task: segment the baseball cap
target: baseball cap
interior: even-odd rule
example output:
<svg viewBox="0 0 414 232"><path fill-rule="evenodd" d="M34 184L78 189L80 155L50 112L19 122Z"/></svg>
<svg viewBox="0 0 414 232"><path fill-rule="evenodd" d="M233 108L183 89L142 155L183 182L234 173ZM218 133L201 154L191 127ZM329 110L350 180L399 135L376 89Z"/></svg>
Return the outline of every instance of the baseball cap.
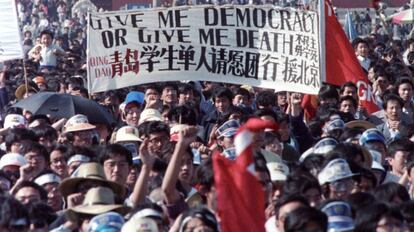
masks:
<svg viewBox="0 0 414 232"><path fill-rule="evenodd" d="M289 170L288 166L283 163L271 162L272 163L267 163L266 165L270 173L271 182L272 181L285 181L287 177L289 174Z"/></svg>
<svg viewBox="0 0 414 232"><path fill-rule="evenodd" d="M134 103L138 105L139 106L143 104L144 100L144 93L137 91L132 91L130 92L129 92L125 99L124 104L125 102L125 108L129 108L131 103Z"/></svg>
<svg viewBox="0 0 414 232"><path fill-rule="evenodd" d="M325 125L325 129L328 133L329 132L336 130L343 130L345 126L345 124L343 120L339 118L335 118L332 120L328 121L326 127Z"/></svg>
<svg viewBox="0 0 414 232"><path fill-rule="evenodd" d="M89 227L88 232L117 232L121 231L121 229L125 221L124 222L123 216L118 213L114 212L109 212L107 213L101 214L96 216L92 218L89 224Z"/></svg>
<svg viewBox="0 0 414 232"><path fill-rule="evenodd" d="M94 129L97 127L89 123L87 116L81 114L77 114L69 119L66 123L64 127L64 132L72 132L88 130Z"/></svg>
<svg viewBox="0 0 414 232"><path fill-rule="evenodd" d="M162 121L162 117L160 112L158 110L149 108L144 110L143 110L140 116L139 123L140 124L147 121Z"/></svg>
<svg viewBox="0 0 414 232"><path fill-rule="evenodd" d="M22 115L16 114L9 114L5 117L4 124L3 128L7 129L7 128L24 127L22 128L26 127L26 120Z"/></svg>
<svg viewBox="0 0 414 232"><path fill-rule="evenodd" d="M27 164L26 160L25 160L24 156L21 155L16 153L8 153L1 157L0 162L0 169L2 169L6 166L12 165L17 166L23 166Z"/></svg>
<svg viewBox="0 0 414 232"><path fill-rule="evenodd" d="M361 145L365 145L366 143L375 141L383 143L385 146L386 144L386 140L384 136L379 130L375 128L371 128L363 132L363 133L360 138L359 142Z"/></svg>
<svg viewBox="0 0 414 232"><path fill-rule="evenodd" d="M147 218L132 218L124 224L121 231L124 232L157 232L159 231L156 223L153 219Z"/></svg>
<svg viewBox="0 0 414 232"><path fill-rule="evenodd" d="M136 127L128 126L123 126L125 127L121 127L116 133L115 143L121 142L132 141L141 141L141 138L140 140L138 130Z"/></svg>
<svg viewBox="0 0 414 232"><path fill-rule="evenodd" d="M352 218L352 214L350 205L348 203L341 201L333 201L324 206L321 210L323 212L327 215L328 219L328 231L331 232L339 232L352 231L354 228L354 221Z"/></svg>
<svg viewBox="0 0 414 232"><path fill-rule="evenodd" d="M235 135L237 131L240 126L239 122L237 120L231 119L222 124L216 131L217 135L218 138L223 137L231 137Z"/></svg>
<svg viewBox="0 0 414 232"><path fill-rule="evenodd" d="M318 179L321 186L322 185L326 183L329 183L348 178L356 175L358 175L351 172L349 165L346 160L339 158L331 161L324 167L318 175Z"/></svg>
<svg viewBox="0 0 414 232"><path fill-rule="evenodd" d="M46 84L46 81L44 77L42 76L37 76L31 80L33 81L33 82L37 84L41 83Z"/></svg>

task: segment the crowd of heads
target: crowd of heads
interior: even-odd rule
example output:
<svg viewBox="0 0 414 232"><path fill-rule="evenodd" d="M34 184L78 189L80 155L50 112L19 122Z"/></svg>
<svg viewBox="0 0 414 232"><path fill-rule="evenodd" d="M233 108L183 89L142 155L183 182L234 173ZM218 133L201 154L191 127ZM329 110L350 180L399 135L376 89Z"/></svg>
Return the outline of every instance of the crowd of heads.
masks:
<svg viewBox="0 0 414 232"><path fill-rule="evenodd" d="M239 128L253 117L276 122L278 130L267 130L257 133L252 147L254 156L254 174L261 184L266 197L263 203L251 198L251 204L265 204L266 231L414 231L414 204L411 200L414 196L414 120L413 85L414 41L387 40L374 34L364 39L359 38L352 42L358 60L367 73L370 87L348 82L341 86L323 85L314 100L299 93L273 90L248 86L202 81L152 83L99 93L89 93L85 87L85 15L77 15L69 9L74 5L69 1L20 1L18 7L23 29L27 60L4 63L0 78L0 99L2 128L0 132L0 231L221 231L212 159L216 155L221 155L230 160L238 159L234 141ZM15 107L14 103L29 99L32 95L46 91L73 95L96 102L113 120L106 122L96 120L99 116L86 112L65 117L32 113L29 109ZM361 97L374 100L379 111L368 113L361 103ZM30 79L27 86L22 83L24 74Z"/></svg>

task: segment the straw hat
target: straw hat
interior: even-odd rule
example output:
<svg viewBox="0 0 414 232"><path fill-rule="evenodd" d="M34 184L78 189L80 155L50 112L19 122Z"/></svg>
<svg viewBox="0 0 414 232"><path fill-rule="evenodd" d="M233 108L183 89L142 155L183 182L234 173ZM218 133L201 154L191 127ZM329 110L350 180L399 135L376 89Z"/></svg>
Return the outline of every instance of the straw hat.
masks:
<svg viewBox="0 0 414 232"><path fill-rule="evenodd" d="M25 94L26 94L26 88L25 84L21 84L21 85L17 87L15 93L15 97L19 100L23 99ZM37 93L39 90L36 84L32 82L28 82L28 84L27 88L29 92L32 91Z"/></svg>
<svg viewBox="0 0 414 232"><path fill-rule="evenodd" d="M112 211L119 213L123 215L127 214L131 209L130 207L119 204L115 204L115 196L114 192L110 189L106 187L93 187L86 193L85 198L82 204L78 206L68 209L66 213L68 214L77 213L95 215L101 214Z"/></svg>
<svg viewBox="0 0 414 232"><path fill-rule="evenodd" d="M360 128L365 130L373 128L375 128L375 125L367 121L363 120L354 120L345 124L345 127L348 128Z"/></svg>
<svg viewBox="0 0 414 232"><path fill-rule="evenodd" d="M103 167L99 164L94 162L84 163L74 172L70 178L67 178L60 183L59 189L63 197L65 198L76 191L76 187L82 182L89 180L91 180L99 182L113 190L113 192L119 196L123 196L125 192L125 188L121 185L115 182L107 180L104 173Z"/></svg>
<svg viewBox="0 0 414 232"><path fill-rule="evenodd" d="M71 117L66 123L64 127L64 132L72 132L88 130L94 129L97 127L89 123L87 116L81 114L77 114L77 115Z"/></svg>

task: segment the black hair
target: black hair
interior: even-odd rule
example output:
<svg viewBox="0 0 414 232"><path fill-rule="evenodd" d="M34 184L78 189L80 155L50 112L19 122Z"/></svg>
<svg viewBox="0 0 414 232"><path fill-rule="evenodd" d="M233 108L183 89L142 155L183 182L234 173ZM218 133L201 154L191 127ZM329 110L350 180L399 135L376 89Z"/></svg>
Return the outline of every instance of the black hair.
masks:
<svg viewBox="0 0 414 232"><path fill-rule="evenodd" d="M341 95L345 90L346 86L347 87L355 88L356 90L358 89L355 83L354 83L350 81L346 82L341 86L339 93L340 92Z"/></svg>
<svg viewBox="0 0 414 232"><path fill-rule="evenodd" d="M260 109L256 110L255 114L254 115L258 117L266 116L270 116L271 117L276 121L278 120L278 116L276 112L271 109L267 108L263 108L265 109Z"/></svg>
<svg viewBox="0 0 414 232"><path fill-rule="evenodd" d="M180 83L180 85L178 87L178 94L184 94L188 92L194 92L195 90L194 86L186 83Z"/></svg>
<svg viewBox="0 0 414 232"><path fill-rule="evenodd" d="M51 38L52 41L54 38L54 33L48 30L43 30L40 34L40 38L44 35L49 35Z"/></svg>
<svg viewBox="0 0 414 232"><path fill-rule="evenodd" d="M351 143L338 143L333 150L329 152L328 156L331 154L336 153L342 155L342 158L346 159L348 162L349 160L356 161L357 159L357 155L360 155L362 161L364 162L366 161L364 155L363 156L363 151L361 147L355 144Z"/></svg>
<svg viewBox="0 0 414 232"><path fill-rule="evenodd" d="M347 95L349 96L344 96L340 98L338 102L339 106L340 106L343 101L350 101L355 108L355 110L358 106L358 103L356 99L351 96Z"/></svg>
<svg viewBox="0 0 414 232"><path fill-rule="evenodd" d="M241 95L247 97L247 99L250 99L251 97L250 92L244 88L239 88L241 87L237 88L233 91L234 98L237 95Z"/></svg>
<svg viewBox="0 0 414 232"><path fill-rule="evenodd" d="M228 88L222 87L218 87L218 88L214 90L213 95L213 101L214 101L218 98L226 98L231 102L233 98L233 96L232 92Z"/></svg>
<svg viewBox="0 0 414 232"><path fill-rule="evenodd" d="M356 212L362 208L366 207L376 202L377 201L375 197L375 196L370 193L366 192L357 192L349 195L347 201L350 205L354 212Z"/></svg>
<svg viewBox="0 0 414 232"><path fill-rule="evenodd" d="M20 142L24 140L37 141L37 139L35 134L33 131L23 128L13 128L6 137L5 141L6 147L6 151L10 152L11 151L11 147L13 143Z"/></svg>
<svg viewBox="0 0 414 232"><path fill-rule="evenodd" d="M369 46L367 41L359 37L357 38L352 41L352 45L354 49L356 49L360 43L364 43L366 46Z"/></svg>
<svg viewBox="0 0 414 232"><path fill-rule="evenodd" d="M275 131L270 131L272 132L264 132L264 140L263 145L265 146L271 144L273 144L273 142L275 138L279 140L280 141L281 141L281 137L279 133Z"/></svg>
<svg viewBox="0 0 414 232"><path fill-rule="evenodd" d="M320 104L321 101L324 100L332 98L332 99L336 99L337 102L339 98L339 95L337 90L334 86L330 85L325 85L321 87L318 94L318 103Z"/></svg>
<svg viewBox="0 0 414 232"><path fill-rule="evenodd" d="M125 157L126 162L128 162L129 166L132 166L133 162L132 159L132 155L130 151L122 145L118 144L109 144L111 145L107 145L102 151L99 156L99 161L101 165L103 165L105 161L115 156L120 155L124 157Z"/></svg>
<svg viewBox="0 0 414 232"><path fill-rule="evenodd" d="M304 197L298 194L291 194L289 195L284 195L275 202L275 211L276 219L278 219L279 215L279 210L285 205L292 202L298 202L305 206L309 206L309 204L308 200Z"/></svg>
<svg viewBox="0 0 414 232"><path fill-rule="evenodd" d="M23 145L22 150L22 154L25 155L30 152L35 152L39 153L39 155L43 156L47 163L49 163L50 159L50 156L46 148L37 142L31 141L26 141L22 143Z"/></svg>
<svg viewBox="0 0 414 232"><path fill-rule="evenodd" d="M195 218L193 217L200 219L203 223L203 224L211 229L215 232L219 231L218 227L218 223L216 218L212 211L205 207L198 207L194 208L191 208L183 213L182 218L180 224L181 229L182 227L182 231L185 231L187 222L189 222L185 219L189 217L191 218Z"/></svg>
<svg viewBox="0 0 414 232"><path fill-rule="evenodd" d="M50 224L56 220L57 216L53 209L45 203L41 202L32 202L27 205L27 207L28 211L31 225L33 223L39 223L44 222L42 223Z"/></svg>
<svg viewBox="0 0 414 232"><path fill-rule="evenodd" d="M161 133L163 132L166 133L169 137L170 133L170 129L166 123L159 121L150 121L149 123L142 127L145 128L142 134L148 137L152 134L157 133ZM141 136L141 131L139 131L140 133Z"/></svg>
<svg viewBox="0 0 414 232"><path fill-rule="evenodd" d="M201 186L202 189L207 192L210 191L214 184L214 174L211 159L210 159L198 166L195 173L196 173L196 181L197 185Z"/></svg>
<svg viewBox="0 0 414 232"><path fill-rule="evenodd" d="M8 228L11 226L10 224L13 220L24 219L29 223L29 218L27 210L22 204L13 197L12 196L4 195L0 195L0 228ZM28 224L26 228L28 228Z"/></svg>
<svg viewBox="0 0 414 232"><path fill-rule="evenodd" d="M413 150L414 150L414 143L408 139L406 138L402 138L400 139L394 140L389 144L388 145L388 150L387 148L388 154L388 155L394 158L395 154L399 151L410 152Z"/></svg>
<svg viewBox="0 0 414 232"><path fill-rule="evenodd" d="M408 201L410 202L405 202L400 205L400 211L404 219L407 223L412 225L412 224L414 221L414 202L412 201Z"/></svg>
<svg viewBox="0 0 414 232"><path fill-rule="evenodd" d="M35 134L38 141L41 137L49 137L57 139L58 135L56 129L49 125L41 125L31 128L31 129Z"/></svg>
<svg viewBox="0 0 414 232"><path fill-rule="evenodd" d="M256 103L258 107L261 106L265 107L265 108L269 107L270 108L275 106L276 104L276 96L274 92L272 91L264 91L258 93L256 99Z"/></svg>
<svg viewBox="0 0 414 232"><path fill-rule="evenodd" d="M319 210L316 209L311 207L300 207L287 214L287 216L284 223L284 231L287 232L291 232L304 231L306 227L307 224L311 222L317 224L319 228L322 231L326 231L328 226L328 220L327 215Z"/></svg>
<svg viewBox="0 0 414 232"><path fill-rule="evenodd" d="M38 114L31 116L28 121L28 124L30 124L34 121L40 119L45 120L48 124L52 124L49 117L46 116L48 115L41 114Z"/></svg>
<svg viewBox="0 0 414 232"><path fill-rule="evenodd" d="M20 189L27 187L29 187L33 188L39 192L40 197L43 202L46 202L47 198L47 193L45 189L41 186L35 183L36 182L28 181L23 181L19 183L18 183L14 188L12 193L10 193L14 196Z"/></svg>
<svg viewBox="0 0 414 232"><path fill-rule="evenodd" d="M298 170L294 172L293 172L288 175L284 185L284 194L287 195L293 195L298 194L304 196L305 192L311 189L317 189L321 194L321 188L317 179L312 175L309 172Z"/></svg>
<svg viewBox="0 0 414 232"><path fill-rule="evenodd" d="M165 82L164 84L163 82L162 89L163 90L168 87L170 87L177 91L178 91L177 82Z"/></svg>
<svg viewBox="0 0 414 232"><path fill-rule="evenodd" d="M395 83L394 86L395 90L398 91L399 86L403 84L409 84L414 90L414 85L412 81L407 77L401 77L403 78L398 78Z"/></svg>
<svg viewBox="0 0 414 232"><path fill-rule="evenodd" d="M409 193L405 187L397 183L391 182L390 182L378 186L375 190L374 194L377 199L385 202L392 203L395 198L397 197L403 201L409 201L410 199Z"/></svg>
<svg viewBox="0 0 414 232"><path fill-rule="evenodd" d="M362 208L356 212L354 232L376 232L377 225L381 218L386 217L391 217L398 220L402 223L403 222L403 218L400 212L396 208L385 203L376 202L376 203L370 205L366 207Z"/></svg>
<svg viewBox="0 0 414 232"><path fill-rule="evenodd" d="M385 94L383 97L383 109L387 109L388 102L391 101L396 101L401 107L402 109L404 105L404 102L398 95L391 93L388 94Z"/></svg>
<svg viewBox="0 0 414 232"><path fill-rule="evenodd" d="M345 142L349 139L355 138L361 135L365 129L363 128L345 128L343 132L339 138L340 143L341 142Z"/></svg>
<svg viewBox="0 0 414 232"><path fill-rule="evenodd" d="M300 165L299 168L304 171L311 173L311 170L314 169L318 170L318 174L320 171L325 160L325 157L321 155L315 154L311 154L307 156Z"/></svg>
<svg viewBox="0 0 414 232"><path fill-rule="evenodd" d="M170 122L174 122L180 124L196 125L197 124L197 120L196 113L193 108L186 104L178 106L172 108L168 113L168 118Z"/></svg>

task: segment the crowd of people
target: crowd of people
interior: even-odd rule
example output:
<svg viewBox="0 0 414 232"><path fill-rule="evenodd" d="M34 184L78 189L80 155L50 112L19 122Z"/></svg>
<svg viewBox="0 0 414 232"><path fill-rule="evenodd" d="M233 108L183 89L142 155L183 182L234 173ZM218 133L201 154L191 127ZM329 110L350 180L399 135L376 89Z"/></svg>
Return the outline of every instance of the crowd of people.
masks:
<svg viewBox="0 0 414 232"><path fill-rule="evenodd" d="M0 231L220 231L220 213L218 209L212 157L221 155L231 160L237 159L234 140L239 128L252 118L274 121L278 126L278 130L267 130L257 133L254 145L254 172L265 193L265 201L258 203L265 205L266 231L290 232L295 231L414 231L414 143L414 40L394 40L374 34L352 41L355 53L370 82L378 111L371 114L360 104L357 85L349 81L341 86L323 85L317 96L317 105L314 111L305 103L303 93L281 92L251 86L197 81L152 83L90 95L85 87L86 70L85 43L85 15L71 15L71 1L35 1L23 0L17 5L24 34L25 60L4 62L0 75L0 104L2 127L0 133ZM14 103L44 91L70 94L94 100L113 117L115 123L109 124L94 121L86 115L79 114L66 118L35 114L26 109L14 107ZM26 87L23 76L29 79Z"/></svg>

